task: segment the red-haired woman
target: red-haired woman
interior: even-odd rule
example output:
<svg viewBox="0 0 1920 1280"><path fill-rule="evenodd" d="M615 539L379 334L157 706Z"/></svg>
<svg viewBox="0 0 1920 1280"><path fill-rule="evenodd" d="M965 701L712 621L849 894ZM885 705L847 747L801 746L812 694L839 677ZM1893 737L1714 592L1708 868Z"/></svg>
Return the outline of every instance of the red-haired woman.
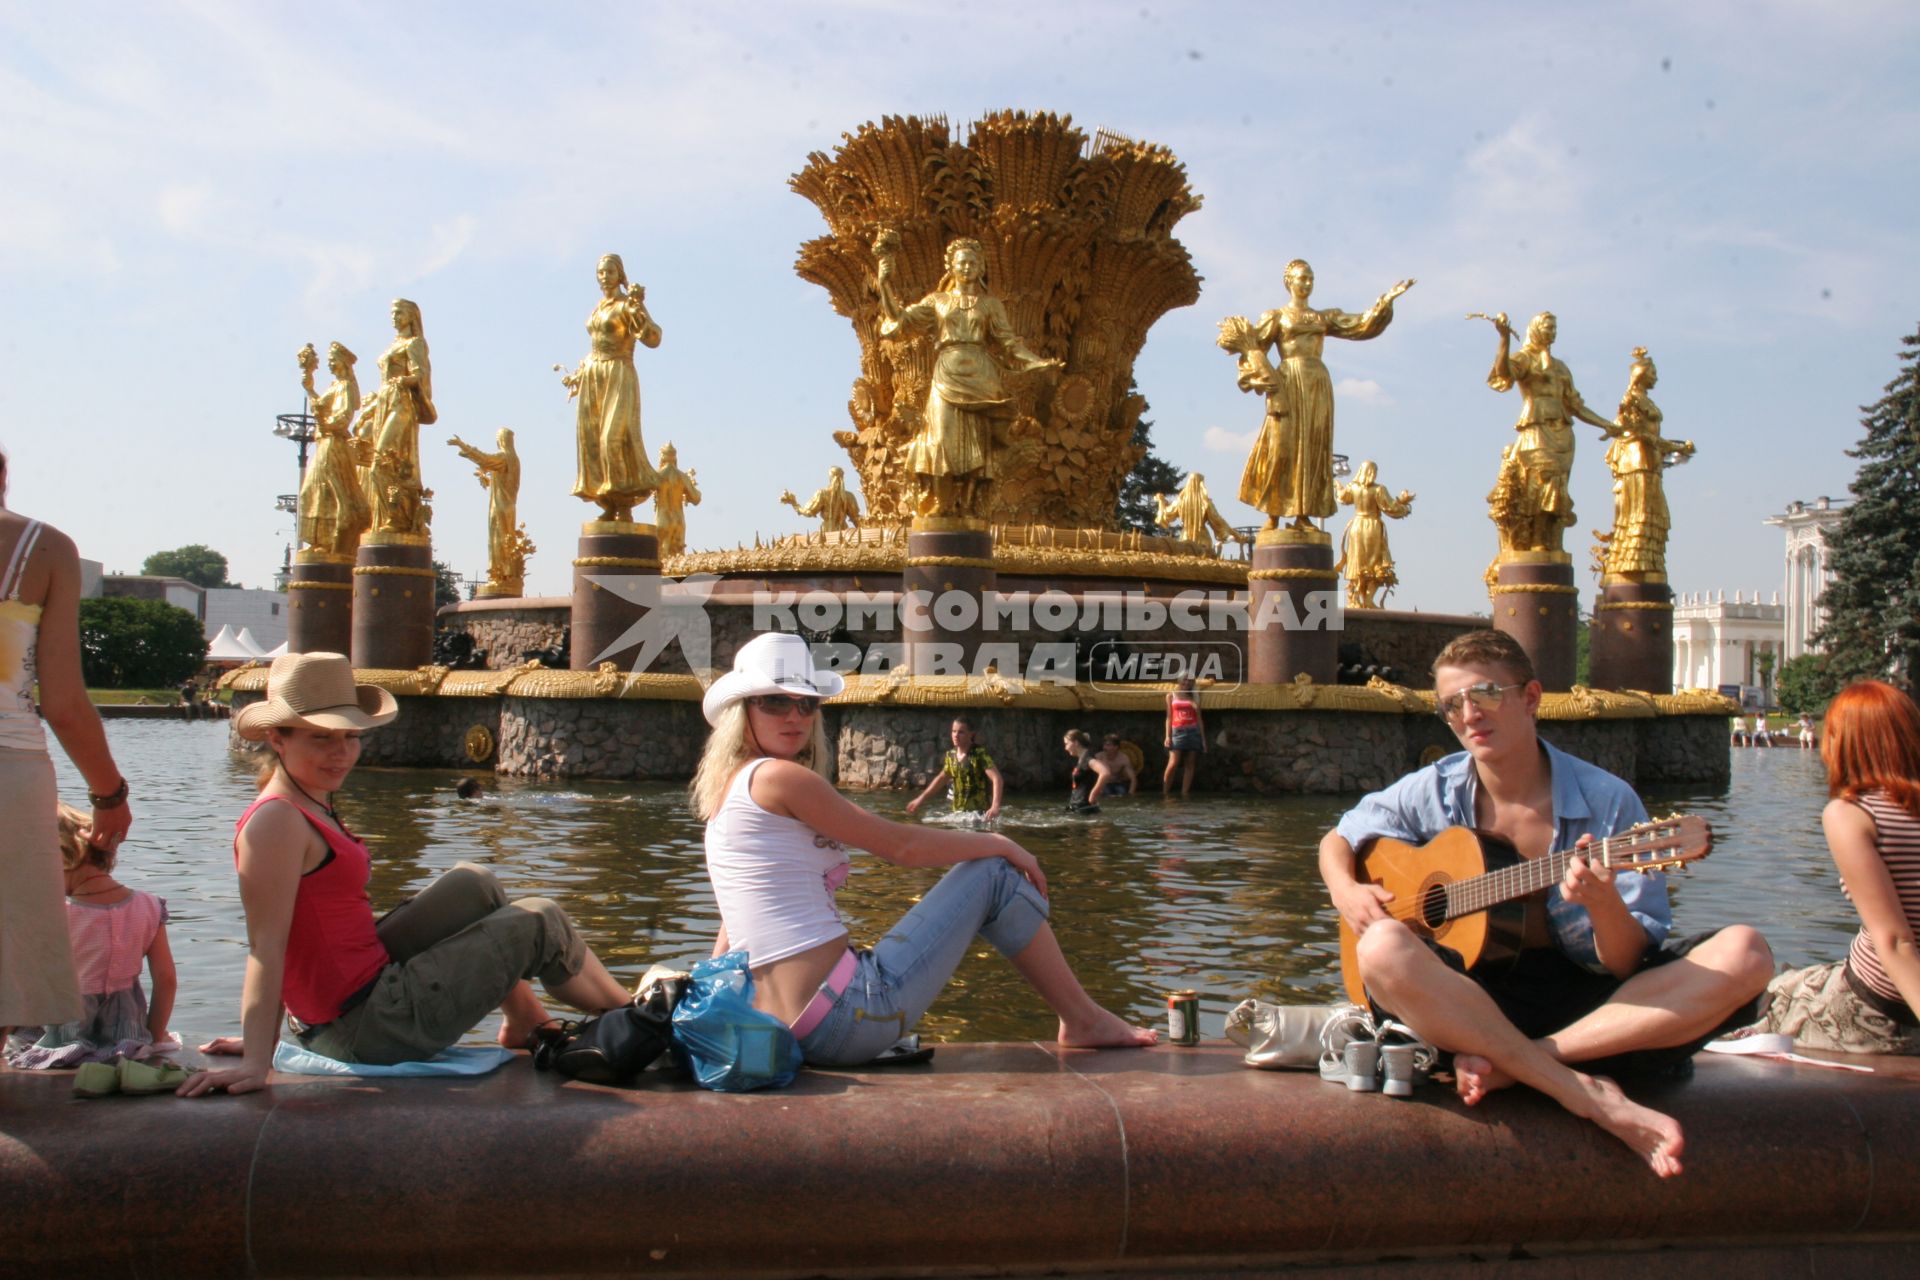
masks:
<svg viewBox="0 0 1920 1280"><path fill-rule="evenodd" d="M1828 707L1820 749L1828 774L1830 800L1821 820L1845 890L1863 922L1844 962L1785 972L1769 986L1767 1010L1759 1029L1788 1033L1802 1046L1847 1052L1920 1054L1920 959L1915 950L1916 921L1920 921L1920 711L1906 694L1880 681L1862 681L1845 688Z"/></svg>

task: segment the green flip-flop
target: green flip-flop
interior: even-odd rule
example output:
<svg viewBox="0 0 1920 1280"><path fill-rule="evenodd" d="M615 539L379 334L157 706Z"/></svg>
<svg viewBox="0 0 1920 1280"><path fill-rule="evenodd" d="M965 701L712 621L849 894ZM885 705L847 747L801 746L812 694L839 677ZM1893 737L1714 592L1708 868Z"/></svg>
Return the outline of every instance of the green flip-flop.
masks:
<svg viewBox="0 0 1920 1280"><path fill-rule="evenodd" d="M151 1063L123 1057L118 1064L118 1080L120 1093L132 1096L146 1096L173 1092L190 1078L190 1073L176 1062L164 1061Z"/></svg>
<svg viewBox="0 0 1920 1280"><path fill-rule="evenodd" d="M112 1062L87 1062L79 1067L74 1078L73 1091L74 1097L91 1099L105 1097L119 1092L120 1086L117 1064Z"/></svg>

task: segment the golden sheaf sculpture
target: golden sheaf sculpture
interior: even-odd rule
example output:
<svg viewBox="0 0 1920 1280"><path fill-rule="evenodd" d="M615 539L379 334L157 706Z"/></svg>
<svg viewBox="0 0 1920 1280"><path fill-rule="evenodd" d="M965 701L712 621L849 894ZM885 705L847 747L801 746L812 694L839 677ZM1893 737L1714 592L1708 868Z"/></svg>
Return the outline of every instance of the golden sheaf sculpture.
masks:
<svg viewBox="0 0 1920 1280"><path fill-rule="evenodd" d="M852 428L835 434L858 472L871 523L904 527L915 515L909 451L922 431L943 332L937 327L883 333L884 307L875 285L874 241L884 228L896 235L889 284L897 299L917 299L938 291L950 242L967 237L980 242L985 277L1004 306L1007 324L1041 360L1063 360L1063 371L1007 378L1005 414L995 413L994 478L979 515L999 523L1111 528L1121 482L1142 453L1131 437L1146 402L1132 389L1133 360L1158 317L1197 300L1199 279L1172 228L1201 203L1178 160L1164 147L1076 128L1066 115L997 111L958 131L940 117L887 117L847 134L831 155L815 152L789 184L818 207L830 230L800 248L796 272L827 290L835 310L850 320L861 347L860 367L848 405Z"/></svg>

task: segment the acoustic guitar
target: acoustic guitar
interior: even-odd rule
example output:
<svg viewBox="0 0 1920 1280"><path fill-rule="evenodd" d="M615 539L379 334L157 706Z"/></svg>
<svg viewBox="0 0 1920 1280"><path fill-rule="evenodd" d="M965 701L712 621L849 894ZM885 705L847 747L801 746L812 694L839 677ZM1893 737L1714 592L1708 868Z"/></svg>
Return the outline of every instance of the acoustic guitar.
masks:
<svg viewBox="0 0 1920 1280"><path fill-rule="evenodd" d="M1559 851L1525 860L1508 840L1489 832L1454 826L1419 847L1387 837L1374 840L1357 858L1356 876L1364 883L1382 885L1395 895L1384 910L1419 934L1459 953L1468 969L1497 969L1517 958L1525 935L1529 899L1562 882L1569 860L1577 854L1593 865L1615 870L1647 871L1686 863L1707 856L1712 846L1711 828L1703 817L1674 815L1591 843L1584 848ZM1367 1004L1355 954L1357 939L1343 915L1340 920L1340 946L1343 980L1350 1001Z"/></svg>

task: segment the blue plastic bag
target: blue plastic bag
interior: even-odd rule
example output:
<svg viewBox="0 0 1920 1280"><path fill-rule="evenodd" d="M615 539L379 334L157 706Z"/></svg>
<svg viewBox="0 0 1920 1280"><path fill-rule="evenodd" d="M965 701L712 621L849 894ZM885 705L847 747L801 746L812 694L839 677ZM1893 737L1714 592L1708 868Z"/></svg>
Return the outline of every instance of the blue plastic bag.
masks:
<svg viewBox="0 0 1920 1280"><path fill-rule="evenodd" d="M673 1050L701 1087L717 1091L740 1092L791 1084L803 1064L802 1052L788 1025L753 1007L748 953L737 950L693 965L689 988L674 1009L672 1020Z"/></svg>

